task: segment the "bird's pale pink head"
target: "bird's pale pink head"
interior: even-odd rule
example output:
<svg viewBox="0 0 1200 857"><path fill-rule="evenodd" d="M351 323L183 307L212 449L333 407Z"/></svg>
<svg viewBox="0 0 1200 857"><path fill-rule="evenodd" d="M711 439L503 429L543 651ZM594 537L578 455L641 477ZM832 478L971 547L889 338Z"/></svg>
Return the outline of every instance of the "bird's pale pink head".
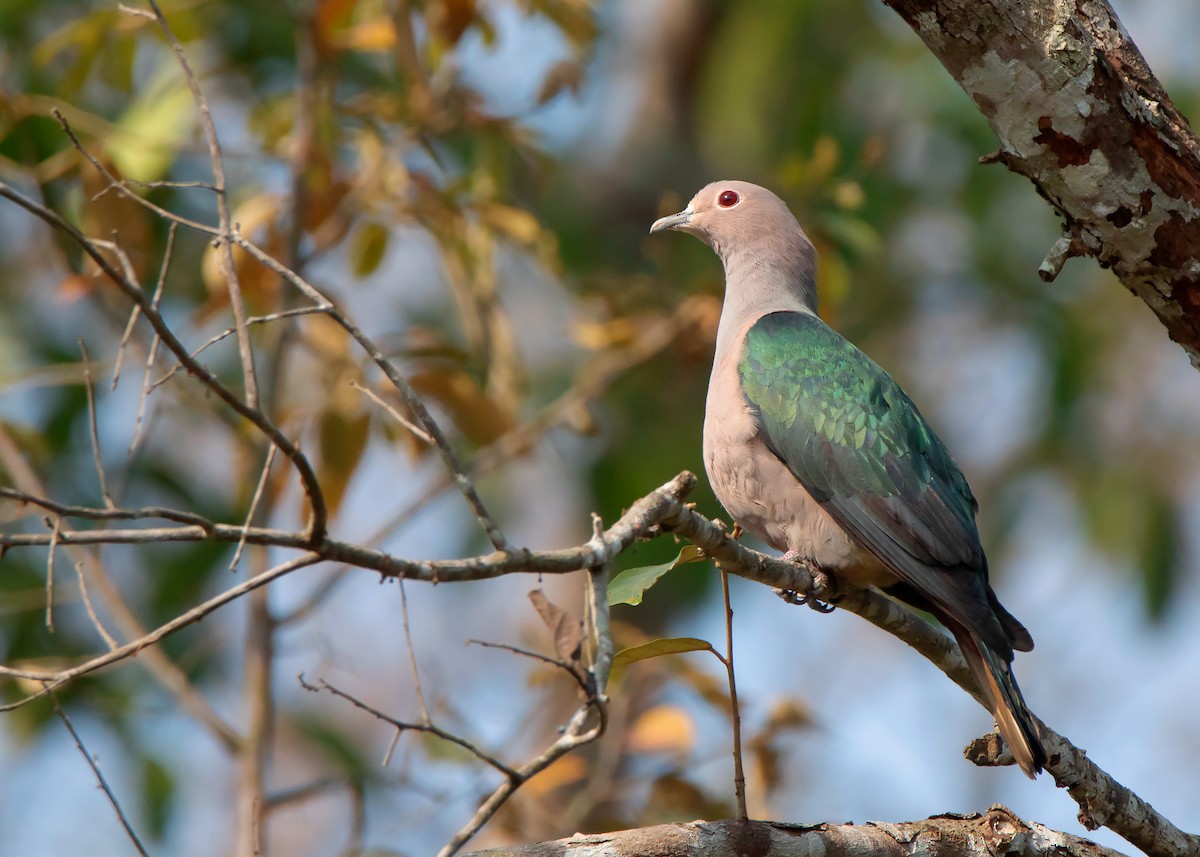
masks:
<svg viewBox="0 0 1200 857"><path fill-rule="evenodd" d="M800 297L806 306L816 309L815 283L816 263L813 246L782 199L767 189L747 182L727 180L714 182L702 188L682 211L659 219L650 228L651 234L667 230L683 231L694 235L710 245L721 259L725 268L727 286L751 287L764 293L779 289L791 290Z"/></svg>
<svg viewBox="0 0 1200 857"><path fill-rule="evenodd" d="M799 225L783 201L768 189L747 182L727 180L710 183L698 192L683 211L659 219L650 227L651 234L670 229L689 232L709 244L721 255L723 250L754 243L763 236L794 234L801 231Z"/></svg>

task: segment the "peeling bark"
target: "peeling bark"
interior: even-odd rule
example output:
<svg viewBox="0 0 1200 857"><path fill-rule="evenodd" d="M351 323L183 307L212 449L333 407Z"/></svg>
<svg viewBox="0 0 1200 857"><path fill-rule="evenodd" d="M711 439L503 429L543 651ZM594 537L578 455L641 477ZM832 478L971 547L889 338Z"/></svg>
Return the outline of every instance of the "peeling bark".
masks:
<svg viewBox="0 0 1200 857"><path fill-rule="evenodd" d="M475 852L472 857L583 857L730 857L735 854L750 857L902 857L909 855L934 855L951 857L1122 857L1119 853L1089 841L1023 821L1004 806L994 805L985 815L940 815L923 821L888 823L799 825L756 821L741 822L732 820L662 825L646 828L591 835L576 834L568 839Z"/></svg>
<svg viewBox="0 0 1200 857"><path fill-rule="evenodd" d="M1002 160L1011 170L1030 179L1038 190L1066 219L1064 235L1039 271L1051 281L1069 255L1093 255L1153 310L1196 367L1200 367L1200 141L1164 91L1106 0L883 0L909 24L973 100L998 137L1000 150L985 160Z"/></svg>

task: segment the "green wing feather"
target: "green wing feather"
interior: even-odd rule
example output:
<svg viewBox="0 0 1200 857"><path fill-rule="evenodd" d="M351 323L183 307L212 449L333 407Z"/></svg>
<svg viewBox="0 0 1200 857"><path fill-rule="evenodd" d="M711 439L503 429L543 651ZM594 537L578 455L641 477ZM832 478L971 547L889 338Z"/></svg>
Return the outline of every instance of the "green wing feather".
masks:
<svg viewBox="0 0 1200 857"><path fill-rule="evenodd" d="M940 608L1011 660L1012 643L1025 647L997 618L987 581L987 566L975 522L976 502L959 468L911 400L886 372L818 318L806 313L778 312L761 317L749 330L739 370L744 394L759 416L761 438L836 521L884 562L918 596Z"/></svg>

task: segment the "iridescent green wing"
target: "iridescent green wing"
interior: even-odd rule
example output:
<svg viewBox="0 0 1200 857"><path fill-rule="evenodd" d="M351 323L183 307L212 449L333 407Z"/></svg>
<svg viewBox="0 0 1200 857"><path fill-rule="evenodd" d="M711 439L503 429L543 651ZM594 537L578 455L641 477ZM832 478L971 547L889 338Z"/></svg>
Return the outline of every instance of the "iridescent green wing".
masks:
<svg viewBox="0 0 1200 857"><path fill-rule="evenodd" d="M1001 651L1012 650L988 603L985 560L975 522L976 501L955 462L908 396L882 368L812 314L779 311L762 317L749 331L739 370L744 394L760 418L760 437L832 517L901 579Z"/></svg>

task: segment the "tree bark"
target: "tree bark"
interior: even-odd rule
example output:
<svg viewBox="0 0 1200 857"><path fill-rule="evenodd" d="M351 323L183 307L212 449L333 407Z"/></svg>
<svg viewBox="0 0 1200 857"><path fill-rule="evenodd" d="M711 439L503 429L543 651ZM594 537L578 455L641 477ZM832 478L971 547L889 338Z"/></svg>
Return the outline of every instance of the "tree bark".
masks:
<svg viewBox="0 0 1200 857"><path fill-rule="evenodd" d="M909 24L970 97L991 126L1001 144L997 153L980 160L1001 162L1028 179L1065 219L1064 233L1050 251L1039 272L1051 281L1069 256L1093 255L1153 310L1196 367L1200 367L1200 143L1185 118L1176 109L1105 0L883 0Z"/></svg>
<svg viewBox="0 0 1200 857"><path fill-rule="evenodd" d="M1119 853L1089 841L1023 821L1004 806L995 805L985 815L943 815L915 822L889 823L799 825L758 821L723 821L671 824L609 833L573 836L568 839L480 851L466 857L568 857L573 854L601 857L727 857L734 854L758 857L807 857L818 854L828 857L901 857L905 855L936 855L940 857L1067 857L1122 857Z"/></svg>

